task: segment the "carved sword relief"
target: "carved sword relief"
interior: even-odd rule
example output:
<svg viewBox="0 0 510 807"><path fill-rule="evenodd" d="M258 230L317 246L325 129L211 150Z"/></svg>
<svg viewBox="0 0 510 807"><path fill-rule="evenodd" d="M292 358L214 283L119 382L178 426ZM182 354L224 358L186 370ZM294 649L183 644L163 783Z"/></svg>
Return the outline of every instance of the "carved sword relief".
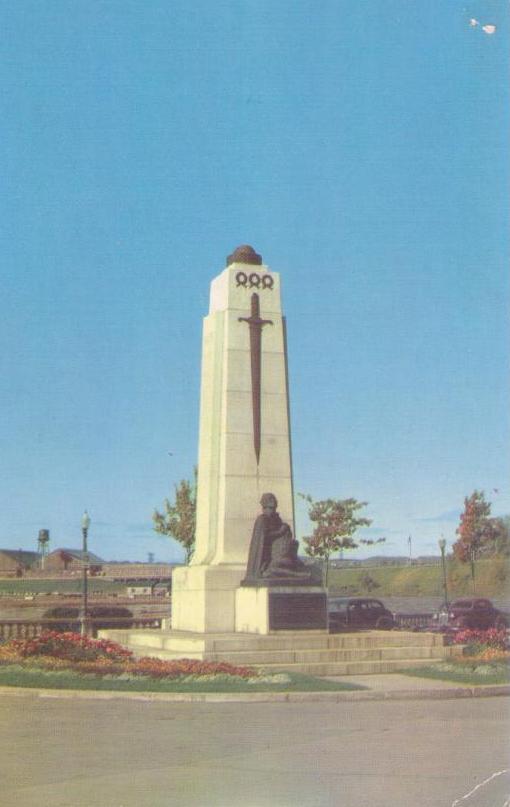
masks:
<svg viewBox="0 0 510 807"><path fill-rule="evenodd" d="M258 294L254 293L251 297L251 317L238 317L239 321L247 322L249 326L251 362L252 402L253 424L254 447L257 463L259 464L261 441L261 342L262 328L268 324L273 324L272 320L265 320L260 318L260 304Z"/></svg>

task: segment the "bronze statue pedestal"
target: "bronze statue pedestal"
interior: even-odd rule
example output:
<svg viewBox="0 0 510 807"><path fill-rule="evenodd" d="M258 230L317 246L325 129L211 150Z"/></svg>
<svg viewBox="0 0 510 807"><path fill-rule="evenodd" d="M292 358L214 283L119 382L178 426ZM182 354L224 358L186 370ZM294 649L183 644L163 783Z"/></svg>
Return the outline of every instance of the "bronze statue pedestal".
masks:
<svg viewBox="0 0 510 807"><path fill-rule="evenodd" d="M249 551L246 574L236 592L235 617L235 631L264 634L276 631L326 631L328 627L327 592L317 578L315 569L304 564L297 556L298 544L294 539L289 525L283 522L276 510L278 503L274 493L264 493L261 498L262 512L255 520Z"/></svg>
<svg viewBox="0 0 510 807"><path fill-rule="evenodd" d="M327 591L322 587L310 585L289 585L280 583L278 586L273 583L269 585L255 586L243 585L236 590L236 631L263 635L278 631L328 631Z"/></svg>

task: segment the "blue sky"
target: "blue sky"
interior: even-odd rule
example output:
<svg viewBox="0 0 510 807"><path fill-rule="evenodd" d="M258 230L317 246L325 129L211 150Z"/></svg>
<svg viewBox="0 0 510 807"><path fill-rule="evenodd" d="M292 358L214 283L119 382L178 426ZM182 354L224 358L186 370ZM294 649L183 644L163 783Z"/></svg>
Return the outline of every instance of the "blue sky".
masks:
<svg viewBox="0 0 510 807"><path fill-rule="evenodd" d="M374 0L323 2L247 0L209 2L6 0L0 6L1 35L2 269L0 473L0 547L33 549L41 526L51 529L51 546L79 546L82 509L91 512L90 549L106 559L178 559L177 546L151 532L151 513L181 478L190 476L197 455L201 321L207 310L209 284L235 246L249 242L281 277L288 325L295 487L316 497L354 497L366 501L372 536L386 536L384 554L404 554L411 534L414 555L436 552L440 534L452 542L464 496L483 488L498 514L509 513L508 258L509 15L507 2ZM298 504L298 538L307 532L305 510ZM485 23L497 25L494 35L482 31Z"/></svg>

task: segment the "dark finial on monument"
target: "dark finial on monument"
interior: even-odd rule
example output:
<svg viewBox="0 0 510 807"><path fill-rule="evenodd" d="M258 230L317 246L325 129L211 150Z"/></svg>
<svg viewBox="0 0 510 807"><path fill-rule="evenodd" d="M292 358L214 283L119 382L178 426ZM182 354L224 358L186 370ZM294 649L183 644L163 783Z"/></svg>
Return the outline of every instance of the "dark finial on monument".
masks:
<svg viewBox="0 0 510 807"><path fill-rule="evenodd" d="M227 257L226 262L227 267L233 263L242 263L252 265L262 265L262 256L256 253L254 249L249 245L241 245L236 248L232 254Z"/></svg>

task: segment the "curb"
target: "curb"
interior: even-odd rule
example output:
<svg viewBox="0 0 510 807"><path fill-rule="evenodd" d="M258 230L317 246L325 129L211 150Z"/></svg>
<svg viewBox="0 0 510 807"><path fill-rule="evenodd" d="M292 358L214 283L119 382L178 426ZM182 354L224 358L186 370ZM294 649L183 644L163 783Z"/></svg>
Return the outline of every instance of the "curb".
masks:
<svg viewBox="0 0 510 807"><path fill-rule="evenodd" d="M146 693L110 691L45 689L41 688L0 687L0 696L31 697L50 699L111 700L130 700L144 702L217 703L306 702L342 702L411 700L424 699L437 700L505 696L510 695L510 685L505 685L414 690L379 691L374 690L356 691L295 692L241 693Z"/></svg>

